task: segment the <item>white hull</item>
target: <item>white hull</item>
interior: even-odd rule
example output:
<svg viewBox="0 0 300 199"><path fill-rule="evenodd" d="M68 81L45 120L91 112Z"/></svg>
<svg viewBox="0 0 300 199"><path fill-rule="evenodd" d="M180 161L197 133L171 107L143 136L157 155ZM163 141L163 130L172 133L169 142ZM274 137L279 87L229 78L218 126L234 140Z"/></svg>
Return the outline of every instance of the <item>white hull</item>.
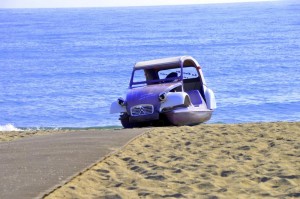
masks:
<svg viewBox="0 0 300 199"><path fill-rule="evenodd" d="M191 106L192 107L182 108L170 111L165 113L169 121L174 125L180 126L183 125L194 125L202 123L207 121L211 118L212 114L213 111L208 109L204 110L203 109L199 107L195 107Z"/></svg>

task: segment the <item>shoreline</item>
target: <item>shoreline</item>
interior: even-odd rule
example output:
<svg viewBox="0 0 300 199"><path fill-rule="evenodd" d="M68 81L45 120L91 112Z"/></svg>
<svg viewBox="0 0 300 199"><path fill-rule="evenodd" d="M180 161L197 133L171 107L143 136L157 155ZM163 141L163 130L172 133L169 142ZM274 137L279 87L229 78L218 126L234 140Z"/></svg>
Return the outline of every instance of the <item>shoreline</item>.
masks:
<svg viewBox="0 0 300 199"><path fill-rule="evenodd" d="M46 198L83 198L88 197L141 198L163 198L167 197L186 198L195 198L199 197L206 198L221 198L248 197L261 198L265 197L290 198L300 196L300 122L272 122L268 123L226 124L204 124L196 126L168 127L157 127L130 143L123 149L96 164L85 172L77 176L58 189L52 191Z"/></svg>
<svg viewBox="0 0 300 199"><path fill-rule="evenodd" d="M112 127L92 127L80 128L70 127L54 128L48 127L33 129L35 128L18 128L18 130L8 131L0 131L0 143L3 142L7 142L28 137L37 136L47 135L51 134L55 134L71 132L79 131L96 130L111 130L122 129L122 127L115 126L111 126Z"/></svg>
<svg viewBox="0 0 300 199"><path fill-rule="evenodd" d="M37 136L52 134L62 133L75 131L96 130L102 130L119 129L123 129L123 127L121 126L106 126L84 127L15 127L12 125L13 129L17 129L15 130L0 130L0 142L15 141L13 140L21 139L26 137ZM202 123L198 125L193 126L189 126L192 127L206 125L241 125L254 124L275 123L298 123L298 121L272 121L268 122L259 122L237 123ZM176 128L176 126L162 127L153 127L149 126L151 127L144 127L147 128ZM6 125L10 125L12 124L8 124Z"/></svg>

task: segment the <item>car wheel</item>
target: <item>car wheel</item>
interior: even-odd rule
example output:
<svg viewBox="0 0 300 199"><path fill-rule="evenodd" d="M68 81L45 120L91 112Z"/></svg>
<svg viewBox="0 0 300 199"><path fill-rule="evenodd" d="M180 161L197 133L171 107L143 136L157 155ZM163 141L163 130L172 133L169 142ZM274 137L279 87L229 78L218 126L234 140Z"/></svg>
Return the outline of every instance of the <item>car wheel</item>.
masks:
<svg viewBox="0 0 300 199"><path fill-rule="evenodd" d="M124 113L120 115L120 119L121 123L124 128L134 128L135 126L135 124L134 123L130 123L129 121L129 117L127 113Z"/></svg>
<svg viewBox="0 0 300 199"><path fill-rule="evenodd" d="M167 115L161 114L160 113L159 119L156 123L156 126L160 127L165 126L170 126L171 124L167 117L165 116Z"/></svg>

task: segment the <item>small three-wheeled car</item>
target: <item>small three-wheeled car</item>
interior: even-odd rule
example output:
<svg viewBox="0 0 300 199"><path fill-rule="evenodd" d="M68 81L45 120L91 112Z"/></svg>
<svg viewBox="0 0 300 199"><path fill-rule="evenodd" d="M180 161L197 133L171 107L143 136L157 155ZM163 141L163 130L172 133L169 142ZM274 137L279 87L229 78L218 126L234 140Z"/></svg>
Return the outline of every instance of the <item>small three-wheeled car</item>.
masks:
<svg viewBox="0 0 300 199"><path fill-rule="evenodd" d="M111 104L110 113L120 113L120 120L124 128L128 128L148 126L181 125L195 125L207 121L211 118L213 110L217 107L213 91L207 87L201 68L197 61L190 56L181 56L140 62L136 63L133 69L128 91L125 99L119 98Z"/></svg>

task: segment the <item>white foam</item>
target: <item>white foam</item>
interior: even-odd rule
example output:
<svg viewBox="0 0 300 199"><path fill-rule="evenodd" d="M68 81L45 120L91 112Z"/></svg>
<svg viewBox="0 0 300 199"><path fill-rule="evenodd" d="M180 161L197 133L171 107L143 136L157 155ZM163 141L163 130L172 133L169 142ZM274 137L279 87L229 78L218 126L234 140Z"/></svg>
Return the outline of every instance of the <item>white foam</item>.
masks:
<svg viewBox="0 0 300 199"><path fill-rule="evenodd" d="M22 131L22 130L15 127L14 126L13 124L8 124L4 125L0 125L0 131Z"/></svg>

